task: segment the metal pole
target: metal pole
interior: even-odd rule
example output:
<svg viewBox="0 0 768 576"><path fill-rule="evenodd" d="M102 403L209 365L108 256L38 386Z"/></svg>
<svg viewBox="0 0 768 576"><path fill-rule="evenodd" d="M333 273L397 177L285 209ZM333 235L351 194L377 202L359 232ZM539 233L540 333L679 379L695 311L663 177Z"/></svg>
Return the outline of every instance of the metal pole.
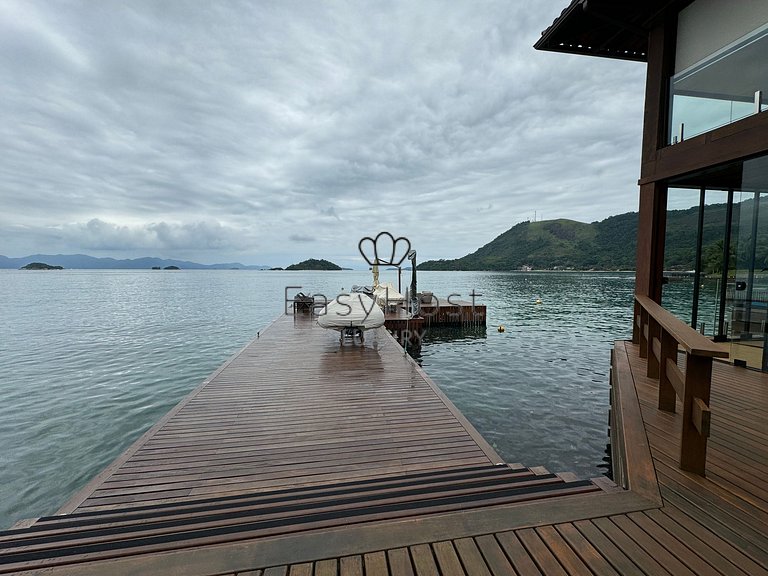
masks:
<svg viewBox="0 0 768 576"><path fill-rule="evenodd" d="M722 341L726 340L727 336L724 332L725 326L725 308L728 278L728 272L730 261L730 252L733 208L733 201L734 189L729 189L728 194L725 229L723 247L723 268L721 276L720 295L720 308L718 318L718 329L714 339L717 341Z"/></svg>
<svg viewBox="0 0 768 576"><path fill-rule="evenodd" d="M706 192L704 186L702 186L700 192L696 248L694 282L691 325L695 330L697 324L700 293L701 279L703 230L705 203L705 196Z"/></svg>

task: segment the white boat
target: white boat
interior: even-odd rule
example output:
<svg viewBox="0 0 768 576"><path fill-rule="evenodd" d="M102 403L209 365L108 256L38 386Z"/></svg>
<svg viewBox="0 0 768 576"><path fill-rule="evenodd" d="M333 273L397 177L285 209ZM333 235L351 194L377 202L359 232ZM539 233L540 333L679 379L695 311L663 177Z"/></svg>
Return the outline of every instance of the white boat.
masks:
<svg viewBox="0 0 768 576"><path fill-rule="evenodd" d="M394 288L393 284L388 282L384 284L378 284L374 289L374 296L377 302L382 309L388 309L391 311L404 304L405 302L405 297Z"/></svg>
<svg viewBox="0 0 768 576"><path fill-rule="evenodd" d="M318 323L321 327L340 331L340 338L343 342L344 336L360 336L361 342L364 338L363 334L367 330L377 328L384 325L385 319L383 312L374 299L363 293L359 292L351 294L341 294L327 305L319 310Z"/></svg>

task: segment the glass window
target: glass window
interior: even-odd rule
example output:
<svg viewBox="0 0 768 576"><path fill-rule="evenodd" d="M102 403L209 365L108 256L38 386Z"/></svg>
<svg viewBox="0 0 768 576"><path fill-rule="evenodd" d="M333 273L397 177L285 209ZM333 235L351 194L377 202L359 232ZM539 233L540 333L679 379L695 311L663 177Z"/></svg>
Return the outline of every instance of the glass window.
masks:
<svg viewBox="0 0 768 576"><path fill-rule="evenodd" d="M691 174L669 182L665 252L665 275L670 279L663 287L662 305L703 333L718 340L730 342L730 359L761 370L768 370L768 155Z"/></svg>
<svg viewBox="0 0 768 576"><path fill-rule="evenodd" d="M741 119L757 112L757 106L762 111L768 109L768 69L765 56L768 52L768 24L737 42L672 77L671 82L670 128L669 144L694 136Z"/></svg>

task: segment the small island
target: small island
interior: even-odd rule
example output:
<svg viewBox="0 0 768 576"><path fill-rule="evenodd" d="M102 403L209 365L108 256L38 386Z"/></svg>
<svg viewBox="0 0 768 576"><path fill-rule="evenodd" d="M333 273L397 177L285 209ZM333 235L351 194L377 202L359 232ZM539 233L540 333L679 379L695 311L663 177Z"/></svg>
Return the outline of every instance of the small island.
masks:
<svg viewBox="0 0 768 576"><path fill-rule="evenodd" d="M319 260L315 259L309 259L297 264L293 264L287 267L286 270L342 270L341 267L329 261L322 259Z"/></svg>
<svg viewBox="0 0 768 576"><path fill-rule="evenodd" d="M65 269L61 266L50 265L46 263L36 262L32 262L20 268L20 270L62 270Z"/></svg>
<svg viewBox="0 0 768 576"><path fill-rule="evenodd" d="M177 266L173 265L169 265L164 268L164 270L179 270L181 269Z"/></svg>

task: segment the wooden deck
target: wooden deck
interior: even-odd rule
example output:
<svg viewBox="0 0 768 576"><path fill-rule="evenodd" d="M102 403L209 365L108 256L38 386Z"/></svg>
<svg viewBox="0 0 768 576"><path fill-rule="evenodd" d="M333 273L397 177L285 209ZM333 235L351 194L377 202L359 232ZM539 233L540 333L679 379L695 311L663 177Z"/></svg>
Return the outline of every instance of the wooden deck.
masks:
<svg viewBox="0 0 768 576"><path fill-rule="evenodd" d="M339 345L338 332L321 330L306 316L281 316L253 342L205 382L107 470L62 508L61 513L90 511L127 505L165 503L195 497L212 497L340 481L380 477L463 466L493 465L502 459L385 334L375 333L366 337L366 345Z"/></svg>
<svg viewBox="0 0 768 576"><path fill-rule="evenodd" d="M614 443L623 461L618 480L629 489L598 481L604 490L550 476L544 470L494 465L497 456L383 331L360 347L339 347L336 336L313 330L310 324L283 318L196 391L64 508L67 515L43 519L0 537L0 559L18 554L23 562L0 564L0 571L10 569L53 574L157 574L292 576L401 576L553 574L768 575L768 430L764 417L768 404L768 378L762 374L718 363L714 371L711 405L713 414L706 478L680 471L677 464L681 416L657 410L656 382L645 377L645 363L632 343L616 342L612 368ZM142 532L129 532L146 522L154 532L180 525L186 530L201 516L206 537L198 542L188 532L176 537L191 539L191 545L163 548ZM76 556L44 568L34 555L74 531ZM294 515L301 527L274 531L248 520L255 505L262 521L275 511ZM290 366L269 358L297 342L296 330L309 342ZM528 488L513 494L515 483L556 487L550 498L532 497ZM399 392L387 391L381 369L403 366L394 381ZM337 358L326 366L335 379L311 369L311 362L330 354ZM265 361L270 377L255 386L252 373ZM141 554L124 555L109 546L137 546L144 546ZM303 376L296 392L288 392L291 371ZM393 501L427 508L403 513ZM235 522L246 531L234 537L227 529ZM360 508L352 516L341 513L352 501ZM279 421L289 424L290 435L278 434ZM207 414L209 424L200 428L191 424ZM402 421L399 415L410 406L416 411ZM253 433L255 422L263 422L265 433ZM223 435L216 432L232 427L239 431ZM363 423L358 436L351 423ZM280 446L275 452L254 446ZM361 414L349 407L359 402Z"/></svg>
<svg viewBox="0 0 768 576"><path fill-rule="evenodd" d="M285 553L285 539L310 538L334 538L335 531L350 526L379 527L389 521L406 521L496 507L601 493L601 487L593 482L504 462L383 327L367 335L363 346L358 340L340 345L336 332L322 330L308 314L281 317L211 376L54 515L24 522L0 535L0 573L44 570L103 572L106 561L111 571L165 572L154 564L172 557L216 549L217 561L233 557L222 546L254 545ZM188 574L204 563L187 557L180 571Z"/></svg>

